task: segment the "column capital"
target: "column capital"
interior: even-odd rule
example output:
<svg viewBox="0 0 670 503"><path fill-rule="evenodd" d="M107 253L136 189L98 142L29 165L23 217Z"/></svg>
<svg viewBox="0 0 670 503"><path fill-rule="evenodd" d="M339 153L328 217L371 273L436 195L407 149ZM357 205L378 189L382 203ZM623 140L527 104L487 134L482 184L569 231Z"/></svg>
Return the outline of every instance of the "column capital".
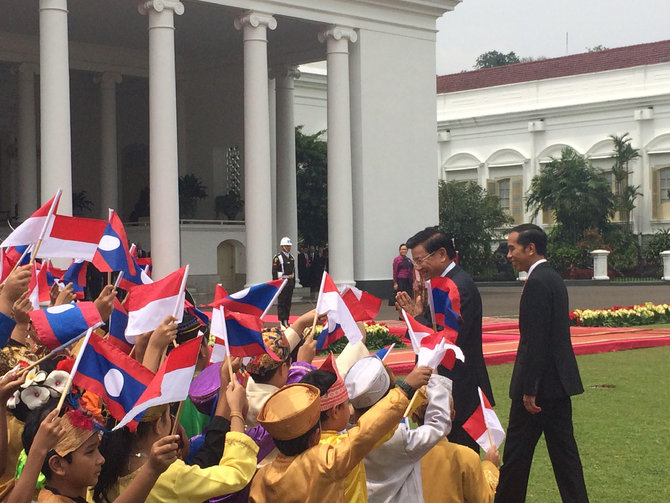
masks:
<svg viewBox="0 0 670 503"><path fill-rule="evenodd" d="M173 10L175 14L180 15L184 14L184 5L177 0L150 0L142 2L138 6L138 11L143 15L147 15L150 11L161 12L167 9Z"/></svg>
<svg viewBox="0 0 670 503"><path fill-rule="evenodd" d="M326 29L318 33L318 39L321 43L325 42L330 39L338 41L346 38L349 42L354 43L356 42L358 37L357 33L354 29L346 27L338 26L331 26Z"/></svg>
<svg viewBox="0 0 670 503"><path fill-rule="evenodd" d="M272 67L270 73L270 77L276 79L287 78L298 79L301 77L301 73L296 65L280 65L282 66Z"/></svg>
<svg viewBox="0 0 670 503"><path fill-rule="evenodd" d="M119 84L124 80L121 74L117 72L103 72L95 75L93 79L95 83L100 84L104 87L107 86L112 87L117 84Z"/></svg>
<svg viewBox="0 0 670 503"><path fill-rule="evenodd" d="M234 25L237 30L240 30L245 27L257 28L263 26L273 30L277 27L277 20L270 14L254 11L245 11L234 20Z"/></svg>

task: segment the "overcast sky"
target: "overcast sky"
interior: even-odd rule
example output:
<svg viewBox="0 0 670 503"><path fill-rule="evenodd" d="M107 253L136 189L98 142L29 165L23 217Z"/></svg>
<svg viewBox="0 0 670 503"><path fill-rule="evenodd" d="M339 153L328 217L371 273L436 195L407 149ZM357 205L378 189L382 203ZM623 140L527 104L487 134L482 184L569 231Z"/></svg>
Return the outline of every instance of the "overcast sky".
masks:
<svg viewBox="0 0 670 503"><path fill-rule="evenodd" d="M446 14L437 21L437 75L455 73L465 70L472 70L476 59L480 54L493 50L505 53L513 51L520 57L557 57L585 52L587 48L599 45L611 48L670 39L670 0L464 0L453 11ZM568 35L568 49L566 53L566 31Z"/></svg>

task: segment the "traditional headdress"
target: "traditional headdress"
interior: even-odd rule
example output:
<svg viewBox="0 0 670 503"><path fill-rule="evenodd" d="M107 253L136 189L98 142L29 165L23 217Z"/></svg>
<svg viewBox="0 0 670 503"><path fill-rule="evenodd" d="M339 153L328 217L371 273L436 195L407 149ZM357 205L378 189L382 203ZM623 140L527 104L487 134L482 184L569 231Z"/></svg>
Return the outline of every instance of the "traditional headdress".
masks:
<svg viewBox="0 0 670 503"><path fill-rule="evenodd" d="M291 350L288 342L282 331L277 328L272 328L262 332L263 341L268 351L274 353L274 356L267 353L255 356L245 366L246 371L252 374L264 375L269 372L277 368L289 359Z"/></svg>
<svg viewBox="0 0 670 503"><path fill-rule="evenodd" d="M98 434L100 430L100 423L96 418L86 411L76 410L70 410L61 417L61 425L63 433L54 449L59 456L63 457L79 448L82 445L92 436Z"/></svg>
<svg viewBox="0 0 670 503"><path fill-rule="evenodd" d="M321 405L320 410L323 411L328 410L350 400L344 381L338 372L334 360L332 351L319 369L336 375L336 381L331 386L326 393L321 396Z"/></svg>
<svg viewBox="0 0 670 503"><path fill-rule="evenodd" d="M278 390L266 401L258 415L258 421L270 434L276 440L285 441L295 439L308 432L318 423L320 415L320 390L314 386L302 383L298 383L285 386Z"/></svg>

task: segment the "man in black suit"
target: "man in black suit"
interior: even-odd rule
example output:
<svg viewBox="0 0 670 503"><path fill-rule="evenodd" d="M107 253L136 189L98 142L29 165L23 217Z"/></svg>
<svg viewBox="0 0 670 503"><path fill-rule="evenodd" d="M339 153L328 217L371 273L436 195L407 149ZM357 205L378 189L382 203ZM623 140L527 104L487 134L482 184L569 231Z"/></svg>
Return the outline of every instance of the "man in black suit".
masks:
<svg viewBox="0 0 670 503"><path fill-rule="evenodd" d="M520 340L510 384L511 407L499 483L495 503L519 503L525 501L528 479L534 450L540 435L544 433L547 447L561 496L563 502L584 503L588 501L582 466L573 432L571 396L584 392L570 338L568 296L564 282L545 259L547 236L541 228L532 224L522 224L512 229L508 239L508 257L518 271L527 271L528 275L521 298L519 316Z"/></svg>
<svg viewBox="0 0 670 503"><path fill-rule="evenodd" d="M480 386L492 406L495 404L482 352L482 304L479 292L472 278L452 260L456 255L452 240L436 227L428 227L407 240L407 246L411 252L415 269L419 271L423 280L427 280L442 276L450 278L457 286L461 304L461 316L456 343L464 353L465 363L457 360L452 371L440 365L438 373L452 379L455 416L448 439L453 442L470 447L479 453L479 444L462 428L462 424L468 419L480 404L478 390ZM396 308L402 308L426 326L432 326L430 311L425 299L412 300L406 292L398 292L396 299Z"/></svg>

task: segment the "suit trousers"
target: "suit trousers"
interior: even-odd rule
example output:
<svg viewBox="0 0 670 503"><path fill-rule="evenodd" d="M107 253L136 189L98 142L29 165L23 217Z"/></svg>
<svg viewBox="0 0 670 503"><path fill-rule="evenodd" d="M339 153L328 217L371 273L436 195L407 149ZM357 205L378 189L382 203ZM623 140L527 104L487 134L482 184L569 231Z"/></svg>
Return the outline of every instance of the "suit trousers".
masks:
<svg viewBox="0 0 670 503"><path fill-rule="evenodd" d="M528 481L534 451L541 434L544 433L548 452L561 497L563 502L578 503L588 503L583 471L573 430L571 401L569 397L543 400L537 404L543 409L539 414L530 414L525 408L522 400L512 400L509 421L498 488L496 494L495 503L521 503L525 501Z"/></svg>

